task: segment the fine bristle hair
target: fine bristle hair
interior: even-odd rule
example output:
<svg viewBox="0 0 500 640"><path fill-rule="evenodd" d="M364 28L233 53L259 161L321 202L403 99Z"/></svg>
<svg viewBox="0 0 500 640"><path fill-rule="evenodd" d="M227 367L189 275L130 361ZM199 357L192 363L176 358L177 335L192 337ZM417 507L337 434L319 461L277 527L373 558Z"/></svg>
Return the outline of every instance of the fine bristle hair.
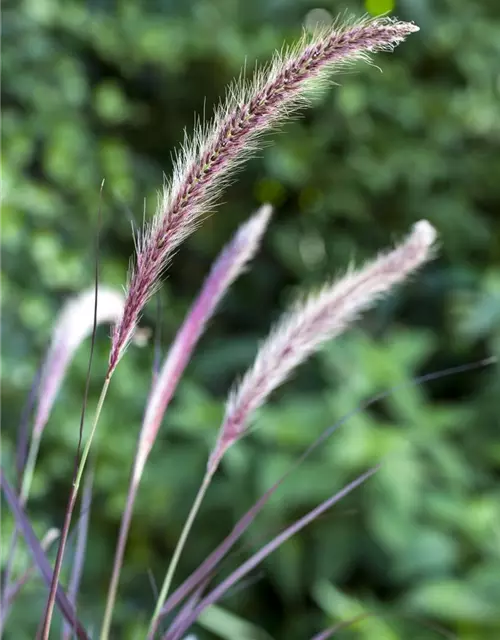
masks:
<svg viewBox="0 0 500 640"><path fill-rule="evenodd" d="M316 29L313 34L304 33L298 43L275 55L271 62L254 73L253 79L247 82L242 78L228 88L225 101L216 109L213 119L207 124L199 123L191 136L186 134L183 146L175 159L172 178L165 185L153 221L144 230L137 242L138 248L135 267L131 271L124 313L113 334L109 365L109 372L114 370L129 341L142 309L152 294L175 249L200 224L202 217L209 214L216 204L222 190L232 178L236 169L250 157L259 147L261 135L290 117L302 106L308 103L313 94L323 86L331 73L359 60L367 60L373 52L391 50L410 34L418 30L414 24L387 18L347 20L346 22Z"/></svg>
<svg viewBox="0 0 500 640"><path fill-rule="evenodd" d="M391 251L383 253L360 269L348 271L345 276L332 284L327 284L318 292L298 301L282 316L260 348L253 365L229 396L224 420L220 430L218 440L209 460L209 469L214 469L227 449L244 434L252 415L266 400L273 390L283 383L292 371L327 341L337 336L353 322L361 312L367 309L432 257L436 231L428 221L422 220L415 224L407 239Z"/></svg>

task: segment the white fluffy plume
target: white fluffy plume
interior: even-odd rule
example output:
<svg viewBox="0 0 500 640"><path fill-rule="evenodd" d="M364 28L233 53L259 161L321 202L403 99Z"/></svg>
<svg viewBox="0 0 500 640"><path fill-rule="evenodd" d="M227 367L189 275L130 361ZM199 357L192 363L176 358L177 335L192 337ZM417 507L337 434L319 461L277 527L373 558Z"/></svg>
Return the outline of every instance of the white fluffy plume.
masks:
<svg viewBox="0 0 500 640"><path fill-rule="evenodd" d="M352 323L360 313L368 308L432 256L432 247L437 234L429 222L422 220L415 225L406 240L391 251L382 254L359 270L349 272L341 279L324 287L304 300L296 302L289 311L284 314L261 346L253 365L230 395L227 404L226 413L217 444L210 458L209 468L217 465L224 452L243 434L253 412L264 403L270 394L285 381L292 371L327 341L338 335Z"/></svg>

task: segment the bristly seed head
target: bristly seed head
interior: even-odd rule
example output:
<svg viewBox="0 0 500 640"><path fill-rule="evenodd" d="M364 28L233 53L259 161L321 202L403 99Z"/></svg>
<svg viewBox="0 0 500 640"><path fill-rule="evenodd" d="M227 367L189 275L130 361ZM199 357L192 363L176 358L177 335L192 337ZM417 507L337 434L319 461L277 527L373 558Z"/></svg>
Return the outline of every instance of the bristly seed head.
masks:
<svg viewBox="0 0 500 640"><path fill-rule="evenodd" d="M258 148L260 136L291 116L299 107L306 104L314 91L322 87L332 71L337 71L358 60L368 60L371 53L392 49L419 28L410 23L382 17L382 19L350 21L321 28L311 35L304 34L296 46L277 54L269 65L256 71L250 83L241 79L229 88L225 103L218 107L211 123L197 126L192 137L186 136L183 146L175 162L172 179L166 184L157 212L150 226L146 227L138 243L136 266L131 274L123 317L113 334L108 374L113 371L131 337L141 311L157 285L160 277L175 249L196 227L215 204L222 189L229 181L237 168Z"/></svg>
<svg viewBox="0 0 500 640"><path fill-rule="evenodd" d="M172 344L154 385L147 404L134 467L134 481L139 483L143 469L159 430L163 416L176 388L178 382L207 323L214 313L221 300L237 277L242 273L257 251L269 221L272 211L271 206L266 204L238 229L231 241L226 245L214 264L199 294Z"/></svg>
<svg viewBox="0 0 500 640"><path fill-rule="evenodd" d="M253 365L247 372L240 383L230 395L227 404L225 417L221 427L218 440L209 460L208 468L213 474L226 450L242 437L253 414L277 387L283 383L292 371L327 341L339 335L355 320L360 313L368 308L432 257L436 231L429 222L423 220L414 225L411 233L405 241L357 271L350 271L343 278L302 300L297 301L288 312L284 314L260 348Z"/></svg>

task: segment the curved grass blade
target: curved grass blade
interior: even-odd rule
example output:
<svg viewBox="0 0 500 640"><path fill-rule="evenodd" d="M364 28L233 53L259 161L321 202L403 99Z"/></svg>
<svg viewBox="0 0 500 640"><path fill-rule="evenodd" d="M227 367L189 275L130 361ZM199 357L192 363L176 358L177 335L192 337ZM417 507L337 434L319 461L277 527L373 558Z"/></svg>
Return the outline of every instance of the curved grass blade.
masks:
<svg viewBox="0 0 500 640"><path fill-rule="evenodd" d="M333 506L343 498L371 477L380 467L376 466L361 475L342 489L306 514L284 530L253 555L206 596L194 609L186 619L183 628L183 632L187 631L191 625L206 608L215 603L235 584L252 570L281 545ZM173 640L167 632L162 640Z"/></svg>
<svg viewBox="0 0 500 640"><path fill-rule="evenodd" d="M170 626L167 633L172 637L172 640L179 640L183 637L184 631L184 626L186 621L194 609L198 604L212 576L208 575L198 586L192 595L190 596L177 616Z"/></svg>

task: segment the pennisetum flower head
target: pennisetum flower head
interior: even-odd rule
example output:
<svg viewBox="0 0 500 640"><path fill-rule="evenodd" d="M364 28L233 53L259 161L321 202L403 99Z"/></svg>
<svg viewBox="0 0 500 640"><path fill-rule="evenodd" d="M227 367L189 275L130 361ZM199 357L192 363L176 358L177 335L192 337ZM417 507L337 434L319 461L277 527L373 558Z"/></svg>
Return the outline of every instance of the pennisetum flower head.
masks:
<svg viewBox="0 0 500 640"><path fill-rule="evenodd" d="M40 437L48 419L67 370L75 353L82 342L92 334L94 321L95 291L92 287L70 298L65 304L61 311L54 328L51 341L43 367L34 422L34 437ZM96 324L116 324L122 316L124 308L125 298L121 291L100 285L98 289Z"/></svg>
<svg viewBox="0 0 500 640"><path fill-rule="evenodd" d="M272 212L272 207L266 204L261 207L248 221L241 225L232 239L224 248L213 265L198 297L191 308L187 317L177 334L159 373L148 401L140 436L134 468L134 483L139 482L145 464L158 433L164 413L174 393L180 378L207 323L213 315L218 305L233 283L242 273L258 249Z"/></svg>
<svg viewBox="0 0 500 640"><path fill-rule="evenodd" d="M123 316L113 334L108 372L114 370L131 337L141 311L154 290L173 252L217 202L218 196L237 168L258 148L261 135L282 122L308 101L314 91L322 86L332 72L358 60L367 60L372 53L393 48L418 29L414 24L387 18L351 21L341 25L337 24L319 29L311 35L305 34L296 45L276 55L269 65L256 71L251 82L240 80L228 89L226 101L217 108L212 123L199 125L192 136L186 138L174 166L172 179L166 184L153 221L144 231L139 241L135 267L131 273Z"/></svg>
<svg viewBox="0 0 500 640"><path fill-rule="evenodd" d="M359 313L369 308L381 297L406 278L432 256L432 249L436 236L435 230L428 221L422 220L416 224L407 239L391 251L383 254L357 271L350 271L341 279L324 287L304 300L296 302L288 312L283 315L260 348L253 365L247 372L240 383L230 395L227 403L226 412L216 445L210 457L208 467L210 474L214 472L226 450L243 435L254 411L264 403L273 390L283 383L293 370L326 342L343 332L357 317Z"/></svg>

